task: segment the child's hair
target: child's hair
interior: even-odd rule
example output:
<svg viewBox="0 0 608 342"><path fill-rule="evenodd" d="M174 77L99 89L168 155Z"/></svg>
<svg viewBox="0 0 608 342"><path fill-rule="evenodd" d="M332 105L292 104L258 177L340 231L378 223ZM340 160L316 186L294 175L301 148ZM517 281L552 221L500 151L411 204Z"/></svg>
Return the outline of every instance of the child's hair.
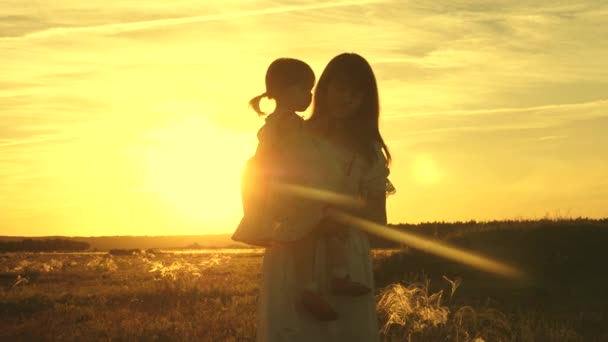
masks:
<svg viewBox="0 0 608 342"><path fill-rule="evenodd" d="M260 100L264 97L280 101L283 96L283 89L296 84L303 84L312 88L315 81L315 76L311 67L301 60L290 58L280 58L273 61L268 68L266 74L265 79L266 91L260 95L253 98L249 101L249 105L261 116L266 114L260 110Z"/></svg>

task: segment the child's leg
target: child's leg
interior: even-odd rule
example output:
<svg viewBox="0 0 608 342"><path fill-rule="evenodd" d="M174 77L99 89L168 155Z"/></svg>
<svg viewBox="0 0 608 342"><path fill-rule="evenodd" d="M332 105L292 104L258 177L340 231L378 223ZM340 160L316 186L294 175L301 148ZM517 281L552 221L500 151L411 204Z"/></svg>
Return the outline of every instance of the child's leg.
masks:
<svg viewBox="0 0 608 342"><path fill-rule="evenodd" d="M347 231L342 230L342 234L327 235L327 247L328 261L331 268L331 293L335 295L354 296L360 296L369 294L372 291L370 287L362 283L351 280L349 272L348 257L348 238Z"/></svg>
<svg viewBox="0 0 608 342"><path fill-rule="evenodd" d="M344 278L348 276L347 251L347 240L341 236L333 235L329 235L326 239L327 253L328 259L328 263L330 267L332 277L337 278Z"/></svg>
<svg viewBox="0 0 608 342"><path fill-rule="evenodd" d="M299 302L303 309L320 321L332 321L338 319L339 315L329 303L320 295L318 285L315 279L315 270L316 238L312 233L310 236L298 241L293 244L295 270L297 275L298 280L302 287L299 297Z"/></svg>
<svg viewBox="0 0 608 342"><path fill-rule="evenodd" d="M303 289L314 292L318 292L318 287L315 278L314 272L316 248L316 238L313 234L309 234L309 236L303 239L293 243L295 269L299 279L303 285Z"/></svg>

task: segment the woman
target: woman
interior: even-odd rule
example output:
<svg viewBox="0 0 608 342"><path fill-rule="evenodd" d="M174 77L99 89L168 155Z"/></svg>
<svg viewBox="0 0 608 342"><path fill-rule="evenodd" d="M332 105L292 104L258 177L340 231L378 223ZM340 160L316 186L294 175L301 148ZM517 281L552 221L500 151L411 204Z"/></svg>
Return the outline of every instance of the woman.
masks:
<svg viewBox="0 0 608 342"><path fill-rule="evenodd" d="M274 244L266 250L263 263L257 323L257 341L378 341L379 337L373 292L364 296L335 296L330 293L331 263L327 255L329 236L342 236L343 241L346 270L348 277L373 289L373 276L369 242L365 233L353 227L342 227L337 223L326 218L307 239L315 240L315 244ZM327 186L333 191L338 190L354 197L363 197L368 205L362 210L350 213L382 223L386 223L385 192L390 154L378 130L379 109L378 92L375 77L369 64L359 55L347 53L337 56L328 64L320 78L315 91L313 114L305 124L314 139L325 164L316 167L334 171L330 178L335 184ZM297 267L299 259L307 259L312 255L315 261L314 276L323 297L329 301L338 313L339 319L324 322L314 318L301 308L299 295L302 291L302 273Z"/></svg>

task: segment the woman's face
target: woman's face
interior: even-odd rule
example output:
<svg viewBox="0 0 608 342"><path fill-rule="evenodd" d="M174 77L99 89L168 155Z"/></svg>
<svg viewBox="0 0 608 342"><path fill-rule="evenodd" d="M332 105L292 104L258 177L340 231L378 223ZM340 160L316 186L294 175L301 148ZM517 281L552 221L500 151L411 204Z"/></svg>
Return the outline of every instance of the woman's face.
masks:
<svg viewBox="0 0 608 342"><path fill-rule="evenodd" d="M344 119L350 117L355 113L356 113L362 102L361 94L354 90L352 86L343 82L335 81L328 81L327 99L329 110L329 115L337 119Z"/></svg>

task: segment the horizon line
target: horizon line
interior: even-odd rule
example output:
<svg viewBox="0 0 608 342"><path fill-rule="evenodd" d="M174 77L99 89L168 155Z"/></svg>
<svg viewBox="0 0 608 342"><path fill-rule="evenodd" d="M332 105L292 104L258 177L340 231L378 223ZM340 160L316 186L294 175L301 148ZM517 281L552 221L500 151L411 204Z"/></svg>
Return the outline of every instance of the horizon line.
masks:
<svg viewBox="0 0 608 342"><path fill-rule="evenodd" d="M481 224L504 223L521 223L544 222L549 221L554 222L588 221L597 222L608 221L608 216L595 218L589 217L558 217L554 218L549 216L548 217L536 218L519 218L507 219L477 220L473 219L467 220L445 221L424 221L416 223L409 223L405 222L395 223L388 223L387 226L404 226L402 225L417 226L435 224L443 224L447 225L462 224ZM55 237L74 238L84 238L131 237L180 237L203 236L215 236L232 235L234 232L227 232L224 233L183 234L163 235L8 235L0 234L0 239L5 238L51 238ZM234 241L238 244L240 242Z"/></svg>

